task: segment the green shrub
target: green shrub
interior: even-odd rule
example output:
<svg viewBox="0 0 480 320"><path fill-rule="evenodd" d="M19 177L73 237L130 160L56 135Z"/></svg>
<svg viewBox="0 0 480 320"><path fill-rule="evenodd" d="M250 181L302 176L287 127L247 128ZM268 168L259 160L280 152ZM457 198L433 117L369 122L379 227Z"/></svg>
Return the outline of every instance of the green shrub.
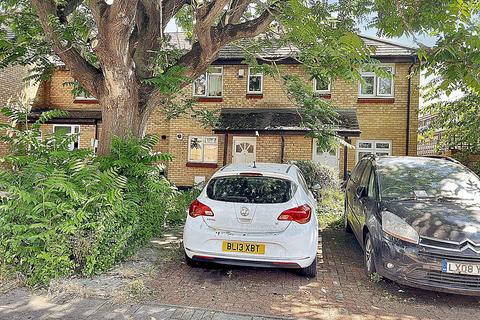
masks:
<svg viewBox="0 0 480 320"><path fill-rule="evenodd" d="M330 188L321 189L319 193L317 210L319 221L320 229L327 229L325 228L336 229L343 227L344 195L344 194L339 187L328 187Z"/></svg>
<svg viewBox="0 0 480 320"><path fill-rule="evenodd" d="M313 161L307 160L302 160L293 162L296 166L297 165L303 174L306 180L308 187L311 187L316 184L320 185L320 189L337 187L339 184L339 179L338 172L331 168L327 166Z"/></svg>
<svg viewBox="0 0 480 320"><path fill-rule="evenodd" d="M10 125L2 125L8 132L1 137L12 146L12 153L4 159L7 169L0 170L0 267L18 272L25 277L28 285L44 285L54 278L75 273L90 275L108 269L116 262L131 254L133 250L161 231L167 210L178 194L162 175L162 168L155 163L170 160L168 156L151 151L157 140L153 136L142 139L128 138L124 140L114 139L112 146L112 155L98 158L88 150L68 151L68 145L77 137L56 135L40 137L39 125L61 114L61 111L45 112L35 124L22 123L22 130ZM20 109L3 110L15 125L21 119L26 119L26 113Z"/></svg>
<svg viewBox="0 0 480 320"><path fill-rule="evenodd" d="M200 189L196 188L192 188L182 192L177 192L171 196L171 201L169 201L169 206L167 209L164 224L167 225L180 225L184 223L186 218L188 208L192 201L197 198L201 191Z"/></svg>

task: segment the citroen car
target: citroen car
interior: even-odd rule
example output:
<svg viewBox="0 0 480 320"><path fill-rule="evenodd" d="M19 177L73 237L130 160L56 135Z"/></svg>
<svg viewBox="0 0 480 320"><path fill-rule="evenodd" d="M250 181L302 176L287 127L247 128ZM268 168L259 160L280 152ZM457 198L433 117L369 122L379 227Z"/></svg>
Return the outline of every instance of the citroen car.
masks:
<svg viewBox="0 0 480 320"><path fill-rule="evenodd" d="M346 185L345 213L344 218L346 230L353 233L363 249L366 275L377 273L384 277L406 285L432 290L470 295L480 295L480 180L478 176L455 160L441 157L380 157L369 155L362 158L354 169Z"/></svg>
<svg viewBox="0 0 480 320"><path fill-rule="evenodd" d="M318 243L318 221L316 215L316 201L301 172L295 165L279 164L255 164L253 165L227 165L216 172L190 206L184 230L183 239L186 261L188 265L193 266L203 262L244 266L284 268L294 268L299 270L302 275L309 277L316 277L316 255Z"/></svg>

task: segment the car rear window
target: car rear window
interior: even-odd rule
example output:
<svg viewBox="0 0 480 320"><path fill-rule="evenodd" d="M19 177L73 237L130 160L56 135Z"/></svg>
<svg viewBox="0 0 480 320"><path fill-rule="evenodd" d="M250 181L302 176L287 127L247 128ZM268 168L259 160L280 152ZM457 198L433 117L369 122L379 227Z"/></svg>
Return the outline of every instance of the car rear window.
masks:
<svg viewBox="0 0 480 320"><path fill-rule="evenodd" d="M289 201L293 196L296 190L296 184L291 181L284 179L272 177L258 176L227 176L212 179L207 186L207 196L211 199L219 201L246 203L283 203Z"/></svg>

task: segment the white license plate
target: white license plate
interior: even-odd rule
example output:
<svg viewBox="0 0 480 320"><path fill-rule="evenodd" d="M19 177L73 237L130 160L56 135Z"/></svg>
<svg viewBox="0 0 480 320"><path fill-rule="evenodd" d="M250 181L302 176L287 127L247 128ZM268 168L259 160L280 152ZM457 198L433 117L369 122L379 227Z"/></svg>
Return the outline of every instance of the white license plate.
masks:
<svg viewBox="0 0 480 320"><path fill-rule="evenodd" d="M457 274L472 275L479 275L480 277L480 264L459 263L455 262L449 262L443 259L442 264L442 272L449 273Z"/></svg>

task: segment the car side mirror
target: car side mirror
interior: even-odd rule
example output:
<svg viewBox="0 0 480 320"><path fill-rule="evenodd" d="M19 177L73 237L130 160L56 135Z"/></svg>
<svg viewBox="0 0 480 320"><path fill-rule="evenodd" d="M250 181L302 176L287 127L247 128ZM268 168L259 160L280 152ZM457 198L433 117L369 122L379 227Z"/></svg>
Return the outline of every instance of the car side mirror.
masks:
<svg viewBox="0 0 480 320"><path fill-rule="evenodd" d="M358 199L361 199L367 196L367 190L365 186L360 186L358 187L357 187L356 191L356 195Z"/></svg>

